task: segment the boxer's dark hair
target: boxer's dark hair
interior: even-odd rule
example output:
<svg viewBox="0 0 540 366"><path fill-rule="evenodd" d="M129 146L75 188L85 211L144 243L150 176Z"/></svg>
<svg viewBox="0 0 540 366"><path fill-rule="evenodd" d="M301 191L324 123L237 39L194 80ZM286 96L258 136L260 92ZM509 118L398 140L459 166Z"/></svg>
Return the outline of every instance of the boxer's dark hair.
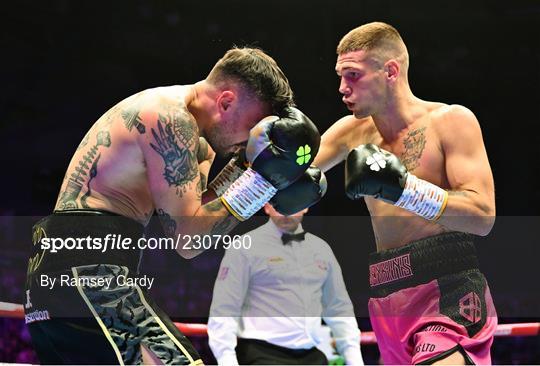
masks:
<svg viewBox="0 0 540 366"><path fill-rule="evenodd" d="M237 82L249 92L254 93L259 100L270 105L272 109L273 114L281 115L286 107L294 106L293 92L285 75L274 60L260 49L244 47L242 48L234 47L226 52L224 56L219 60L208 75L207 80L214 84L219 84L228 80L232 80Z"/></svg>

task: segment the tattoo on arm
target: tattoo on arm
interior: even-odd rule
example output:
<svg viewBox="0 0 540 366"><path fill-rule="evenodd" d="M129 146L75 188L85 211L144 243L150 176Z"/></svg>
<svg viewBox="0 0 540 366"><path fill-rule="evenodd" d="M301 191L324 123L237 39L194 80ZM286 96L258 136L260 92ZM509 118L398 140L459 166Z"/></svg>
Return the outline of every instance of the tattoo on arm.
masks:
<svg viewBox="0 0 540 366"><path fill-rule="evenodd" d="M168 237L172 237L176 234L177 224L175 220L166 212L163 209L159 208L156 210L164 231L165 233Z"/></svg>
<svg viewBox="0 0 540 366"><path fill-rule="evenodd" d="M223 209L224 208L223 203L219 200L221 199L216 199L212 201L203 206L204 209L208 212L215 212Z"/></svg>
<svg viewBox="0 0 540 366"><path fill-rule="evenodd" d="M227 216L222 218L222 219L215 223L211 230L210 234L212 235L216 235L225 234L229 233L239 222L234 216Z"/></svg>
<svg viewBox="0 0 540 366"><path fill-rule="evenodd" d="M176 194L182 197L187 190L187 187L195 180L198 175L198 165L194 149L198 141L196 124L181 110L170 111L165 115L160 114L157 123L157 132L153 127L151 131L155 143L150 143L150 145L162 158L164 162L164 171L163 175L169 186L176 187Z"/></svg>
<svg viewBox="0 0 540 366"><path fill-rule="evenodd" d="M214 213L223 210L224 214L213 226L211 230L211 234L226 234L236 226L239 222L236 218L229 213L224 206L220 199L218 198L204 205L203 208L206 212L210 213Z"/></svg>
<svg viewBox="0 0 540 366"><path fill-rule="evenodd" d="M198 188L198 193L201 195L206 190L207 186L207 178L205 174L201 173L200 174L200 180Z"/></svg>

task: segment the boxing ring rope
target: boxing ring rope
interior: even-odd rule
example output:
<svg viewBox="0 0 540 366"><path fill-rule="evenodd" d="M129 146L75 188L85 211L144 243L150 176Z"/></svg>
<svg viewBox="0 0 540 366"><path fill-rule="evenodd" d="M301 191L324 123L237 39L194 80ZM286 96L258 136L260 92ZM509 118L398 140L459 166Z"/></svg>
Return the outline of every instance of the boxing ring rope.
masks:
<svg viewBox="0 0 540 366"><path fill-rule="evenodd" d="M533 336L536 336L540 334L540 322L536 322L532 323L524 323L502 324L498 325L495 333L495 337ZM187 323L175 323L176 327L186 336L199 337L207 337L207 324ZM12 303L0 302L0 317L21 319L24 318L24 310L22 305ZM376 344L377 342L374 332L370 331L361 331L361 345L367 345Z"/></svg>

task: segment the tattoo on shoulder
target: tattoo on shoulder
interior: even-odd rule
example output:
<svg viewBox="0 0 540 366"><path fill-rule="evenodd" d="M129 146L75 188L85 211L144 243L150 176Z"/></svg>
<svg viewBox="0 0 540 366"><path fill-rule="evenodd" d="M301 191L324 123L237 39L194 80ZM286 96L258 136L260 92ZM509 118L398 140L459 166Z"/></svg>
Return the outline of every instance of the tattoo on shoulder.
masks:
<svg viewBox="0 0 540 366"><path fill-rule="evenodd" d="M196 155L196 149L198 142L198 136L197 127L194 121L180 108L166 110L166 114L160 114L157 123L157 130L152 127L151 131L154 142L149 144L162 158L164 162L164 171L163 175L169 186L176 187L176 192L181 198L190 185L198 176L198 165Z"/></svg>
<svg viewBox="0 0 540 366"><path fill-rule="evenodd" d="M90 182L98 175L97 165L102 153L99 150L101 146L108 148L111 144L111 139L109 131L100 131L97 135L95 144L83 156L79 161L77 165L67 179L67 184L58 201L57 209L64 210L81 208L89 208L87 201L91 194ZM80 198L80 205L77 201L84 185L87 187L87 192Z"/></svg>
<svg viewBox="0 0 540 366"><path fill-rule="evenodd" d="M142 122L139 116L139 110L135 108L127 108L120 113L124 121L125 127L131 132L134 126L140 134L144 134L146 132L146 128Z"/></svg>
<svg viewBox="0 0 540 366"><path fill-rule="evenodd" d="M405 150L401 157L402 162L409 171L413 170L419 166L419 160L422 154L426 144L425 132L426 126L418 129L413 130L408 133L407 137L404 138L403 143L405 147Z"/></svg>
<svg viewBox="0 0 540 366"><path fill-rule="evenodd" d="M159 208L156 211L160 220L161 223L164 231L167 236L172 237L176 234L177 225L176 221L166 212L163 209Z"/></svg>
<svg viewBox="0 0 540 366"><path fill-rule="evenodd" d="M140 110L140 97L146 93L142 91L117 104L108 110L98 121L100 124L101 128L105 128L110 127L115 120L122 118L124 126L131 132L134 126L140 134L145 134L146 129L139 116Z"/></svg>

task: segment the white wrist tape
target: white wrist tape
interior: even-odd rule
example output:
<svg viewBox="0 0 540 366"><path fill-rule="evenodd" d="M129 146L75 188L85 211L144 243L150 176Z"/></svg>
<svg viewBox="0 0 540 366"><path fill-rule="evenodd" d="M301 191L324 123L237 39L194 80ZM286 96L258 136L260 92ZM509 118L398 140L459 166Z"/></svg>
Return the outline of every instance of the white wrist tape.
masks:
<svg viewBox="0 0 540 366"><path fill-rule="evenodd" d="M447 191L429 182L418 178L412 174L409 173L406 181L405 187L402 194L395 205L414 213L428 220L437 220L442 214L446 206L448 195Z"/></svg>
<svg viewBox="0 0 540 366"><path fill-rule="evenodd" d="M270 184L267 180L249 167L238 179L234 181L220 198L229 211L238 219L242 221L247 219L253 215L269 201L276 193L277 189Z"/></svg>
<svg viewBox="0 0 540 366"><path fill-rule="evenodd" d="M235 159L233 159L227 163L227 164L214 180L208 184L208 188L213 189L217 196L222 196L230 186L235 181L243 174L245 170L238 166Z"/></svg>

